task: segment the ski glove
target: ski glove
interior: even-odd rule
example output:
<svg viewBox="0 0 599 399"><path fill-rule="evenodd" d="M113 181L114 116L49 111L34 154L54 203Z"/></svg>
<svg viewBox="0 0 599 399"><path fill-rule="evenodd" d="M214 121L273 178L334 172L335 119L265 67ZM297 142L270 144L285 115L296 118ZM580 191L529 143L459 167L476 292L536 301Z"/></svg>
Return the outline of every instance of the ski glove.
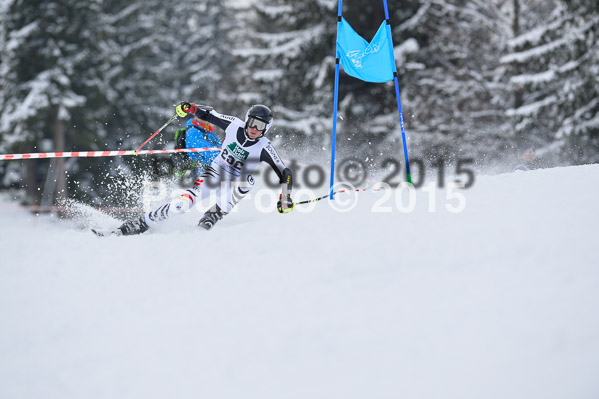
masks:
<svg viewBox="0 0 599 399"><path fill-rule="evenodd" d="M193 104L186 102L181 102L176 108L176 112L179 117L183 117L187 116L188 113L193 114L197 113L197 108L195 104Z"/></svg>
<svg viewBox="0 0 599 399"><path fill-rule="evenodd" d="M282 214L284 213L288 213L292 211L294 207L294 204L291 198L290 194L287 194L286 198L283 198L283 194L280 194L280 197L278 202L277 203L277 208L278 212Z"/></svg>

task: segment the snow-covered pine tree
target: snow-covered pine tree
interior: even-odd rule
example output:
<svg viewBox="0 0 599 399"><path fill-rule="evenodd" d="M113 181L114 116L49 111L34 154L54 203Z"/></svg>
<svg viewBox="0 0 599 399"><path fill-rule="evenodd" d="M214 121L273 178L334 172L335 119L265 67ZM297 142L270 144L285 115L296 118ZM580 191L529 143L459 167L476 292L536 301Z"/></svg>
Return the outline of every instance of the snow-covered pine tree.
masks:
<svg viewBox="0 0 599 399"><path fill-rule="evenodd" d="M110 88L109 97L111 108L102 121L110 126L112 140L119 140L128 148L133 148L138 145L174 114L174 105L179 98L175 85L183 74L176 62L178 43L182 41L179 24L185 23L174 18L176 12L175 7L165 6L163 2L156 0L124 3L117 1L108 0L103 3L104 11L112 28L108 49L110 68L107 72L107 81Z"/></svg>
<svg viewBox="0 0 599 399"><path fill-rule="evenodd" d="M94 124L103 109L105 89L102 76L106 65L101 46L105 26L101 17L99 0L22 1L14 0L4 3L2 19L2 54L0 70L0 86L3 92L0 120L0 149L17 151L35 151L41 139L51 139L53 150L63 150L75 142L85 141L98 130ZM58 159L55 168L58 196L64 196L66 187L65 174L62 168L63 160ZM33 171L29 170L29 189L36 184ZM39 161L26 164L29 168L39 167Z"/></svg>
<svg viewBox="0 0 599 399"><path fill-rule="evenodd" d="M434 163L441 157L449 161L459 158L474 158L477 163L484 164L494 158L501 156L501 149L506 146L506 134L511 128L504 118L506 93L505 86L501 81L499 58L506 41L510 36L510 20L494 3L468 0L453 0L449 1L420 1L409 16L404 7L393 11L397 22L393 30L396 40L396 54L401 45L411 50L406 58L399 51L398 67L412 154Z"/></svg>
<svg viewBox="0 0 599 399"><path fill-rule="evenodd" d="M243 16L247 13L247 8L233 9L229 1L211 0L199 2L194 0L184 0L178 9L176 18L179 44L177 48L178 65L181 72L181 79L178 83L180 98L197 103L208 104L223 112L235 112L236 100L235 95L238 89L236 67L235 60L232 51L241 35L245 34L247 28L243 22Z"/></svg>
<svg viewBox="0 0 599 399"><path fill-rule="evenodd" d="M599 42L598 38L599 14L597 2L591 0L587 1L575 1L561 2L543 25L523 33L509 42L511 52L502 58L512 76L510 82L514 91L521 91L522 102L514 104L507 114L515 120L516 141L535 148L537 153L547 164L599 162L599 156L599 55Z"/></svg>

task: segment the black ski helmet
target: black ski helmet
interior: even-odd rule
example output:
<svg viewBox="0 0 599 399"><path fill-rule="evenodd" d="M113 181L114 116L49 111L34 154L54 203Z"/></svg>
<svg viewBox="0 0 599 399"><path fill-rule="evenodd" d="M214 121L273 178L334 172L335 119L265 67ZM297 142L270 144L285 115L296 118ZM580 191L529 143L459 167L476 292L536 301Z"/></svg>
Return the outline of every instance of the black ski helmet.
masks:
<svg viewBox="0 0 599 399"><path fill-rule="evenodd" d="M260 137L264 136L265 133L269 130L272 125L273 121L273 117L272 112L267 106L259 104L254 105L247 111L245 121L245 131L247 136L247 129L249 125L250 119L258 120L266 124L265 128Z"/></svg>

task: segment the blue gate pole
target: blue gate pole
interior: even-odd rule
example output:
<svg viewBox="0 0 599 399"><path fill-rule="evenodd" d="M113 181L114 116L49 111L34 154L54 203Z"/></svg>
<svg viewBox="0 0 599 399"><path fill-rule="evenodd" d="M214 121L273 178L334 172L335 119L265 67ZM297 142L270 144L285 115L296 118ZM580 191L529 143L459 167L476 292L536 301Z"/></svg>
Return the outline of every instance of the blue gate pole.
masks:
<svg viewBox="0 0 599 399"><path fill-rule="evenodd" d="M331 169L330 176L330 190L329 197L332 201L334 198L333 188L334 184L335 160L336 137L338 104L339 73L339 69L340 61L336 42L335 44L336 50L335 82L334 89L334 106L333 121L332 144ZM339 31L339 26L341 22L342 12L342 0L338 0L338 11L337 32L337 36Z"/></svg>
<svg viewBox="0 0 599 399"><path fill-rule="evenodd" d="M410 171L406 140L405 136L405 132L403 115L401 103L397 71L393 48L393 44L390 24L389 19L389 15L387 3L387 0L383 0L385 12L386 24L388 39L389 44L393 63L392 67L394 79L395 89L400 120L400 124L406 168L407 182L412 183L411 175Z"/></svg>

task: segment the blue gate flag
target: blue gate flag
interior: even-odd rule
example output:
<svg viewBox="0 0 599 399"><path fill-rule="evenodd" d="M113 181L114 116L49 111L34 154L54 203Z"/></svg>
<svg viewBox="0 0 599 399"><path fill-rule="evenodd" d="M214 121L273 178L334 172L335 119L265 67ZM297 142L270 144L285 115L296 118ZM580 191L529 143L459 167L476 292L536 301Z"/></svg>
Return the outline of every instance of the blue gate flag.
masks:
<svg viewBox="0 0 599 399"><path fill-rule="evenodd" d="M340 59L340 63L347 74L354 77L368 82L381 83L393 80L393 73L395 69L394 55L391 53L392 49L388 36L388 31L384 20L377 32L370 43L357 34L346 20L343 17L338 25L337 42L337 52Z"/></svg>

